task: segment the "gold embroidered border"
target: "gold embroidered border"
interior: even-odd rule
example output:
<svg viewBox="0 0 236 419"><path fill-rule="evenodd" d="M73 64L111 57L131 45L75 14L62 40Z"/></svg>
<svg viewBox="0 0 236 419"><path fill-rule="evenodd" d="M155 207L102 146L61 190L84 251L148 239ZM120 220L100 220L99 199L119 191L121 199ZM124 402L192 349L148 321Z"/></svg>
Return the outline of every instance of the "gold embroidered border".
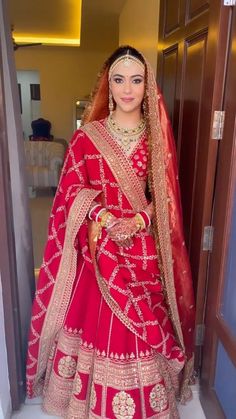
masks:
<svg viewBox="0 0 236 419"><path fill-rule="evenodd" d="M133 208L136 212L144 209L147 205L147 201L140 181L134 171L129 160L124 154L105 128L100 122L95 121L86 125L82 129L90 139L106 161L123 192Z"/></svg>
<svg viewBox="0 0 236 419"><path fill-rule="evenodd" d="M37 371L34 381L34 386L37 386L46 369L47 362L54 339L58 331L62 326L63 322L69 302L75 277L77 265L77 252L73 244L79 229L83 222L87 214L88 209L93 201L100 192L94 190L84 189L79 192L70 209L68 217L63 251L53 291L47 311L42 331L40 342L38 359L39 359Z"/></svg>
<svg viewBox="0 0 236 419"><path fill-rule="evenodd" d="M98 416L92 411L96 404L93 403L96 392L94 386L111 388L117 392L115 394L119 396L120 392L124 392L128 395L131 390L139 389L146 402L151 405L150 397L152 392L157 392L157 400L163 396L161 390L159 395L158 386L165 389L165 393L169 404L169 408L162 412L158 411L150 416L149 419L160 418L158 419L178 418L175 396L177 389L172 381L178 382L178 373L176 370L174 381L172 377L174 374L169 363L165 358L158 354L146 357L123 361L119 360L112 360L104 356L94 355L94 349L85 348L80 341L71 335L72 342L69 345L69 352L64 353L65 356L72 351L78 355L77 366L75 376L71 378L62 377L58 375L53 371L51 375L49 385L46 391L43 404L45 410L52 414L62 416L65 418L75 418L82 419L96 417L101 419L104 415ZM79 396L83 385L80 376L88 375L92 384L91 391L86 390L86 397L82 399L75 396ZM59 341L60 347L65 347L70 339L69 334L62 330L60 334ZM106 408L107 403L112 403L112 400L107 400L104 393L102 402ZM146 409L144 406L143 417L146 417ZM79 387L75 386L79 377ZM155 407L151 406L155 412Z"/></svg>
<svg viewBox="0 0 236 419"><path fill-rule="evenodd" d="M150 126L151 142L150 146L151 158L151 188L153 195L155 214L155 218L157 226L158 244L160 251L168 304L170 308L173 325L182 348L184 348L184 344L183 337L178 310L175 290L173 269L172 254L169 219L168 200L165 169L164 154L165 154L161 129L161 125L158 104L159 105L156 85L156 81L149 63L147 65L148 80L151 82L148 85L148 102L150 117Z"/></svg>
<svg viewBox="0 0 236 419"><path fill-rule="evenodd" d="M192 391L189 385L190 381L190 379L193 375L194 369L194 355L192 358L188 360L184 367L182 380L180 390L180 396L179 394L181 404L186 404L186 402L192 399Z"/></svg>

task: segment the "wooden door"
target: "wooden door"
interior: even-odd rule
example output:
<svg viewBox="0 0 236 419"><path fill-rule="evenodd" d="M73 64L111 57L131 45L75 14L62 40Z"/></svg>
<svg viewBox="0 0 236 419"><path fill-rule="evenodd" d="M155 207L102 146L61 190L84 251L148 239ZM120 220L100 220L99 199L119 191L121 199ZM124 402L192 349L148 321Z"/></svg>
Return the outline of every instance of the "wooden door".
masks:
<svg viewBox="0 0 236 419"><path fill-rule="evenodd" d="M225 64L227 52L225 47L227 40L227 10L222 7L222 3L218 0L205 1L201 0L179 0L175 2L168 0L161 0L158 64L158 81L164 94L175 134L179 164L179 170L184 222L185 235L191 263L197 308L196 317L196 369L200 368L206 294L209 253L210 248L205 243L204 231L206 227L211 225L216 167L219 142L211 138L214 111L222 108L222 96L225 74Z"/></svg>
<svg viewBox="0 0 236 419"><path fill-rule="evenodd" d="M192 267L195 291L197 291L199 258L199 249L201 245L201 229L196 228L200 223L203 196L199 190L199 177L201 176L203 163L199 152L203 147L202 142L209 140L199 135L203 117L202 113L205 106L204 85L206 70L206 52L208 35L209 13L209 2L201 0L189 1L179 0L175 2L168 0L161 1L159 46L161 45L158 56L158 80L166 100L174 131L179 162L179 171L182 200L186 244L188 248Z"/></svg>
<svg viewBox="0 0 236 419"><path fill-rule="evenodd" d="M210 258L209 271L209 280L206 317L206 333L203 357L202 380L202 388L201 397L204 409L208 417L234 419L236 418L236 299L236 170L236 51L236 7L229 9L229 42L223 108L225 112L225 123L223 137L220 142L218 159L213 216L214 235L213 250ZM228 25L224 25L226 33Z"/></svg>

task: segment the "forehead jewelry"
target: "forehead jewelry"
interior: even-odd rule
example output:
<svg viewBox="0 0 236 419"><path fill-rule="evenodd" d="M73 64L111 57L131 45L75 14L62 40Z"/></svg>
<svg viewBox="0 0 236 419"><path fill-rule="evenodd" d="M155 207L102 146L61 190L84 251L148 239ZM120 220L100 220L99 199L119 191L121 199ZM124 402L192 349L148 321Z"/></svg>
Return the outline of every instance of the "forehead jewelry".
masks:
<svg viewBox="0 0 236 419"><path fill-rule="evenodd" d="M142 70L146 69L145 68L144 64L137 58L131 55L129 51L128 49L126 54L122 56L117 58L111 66L109 70L109 81L111 77L111 75L116 66L120 63L124 64L125 67L129 67L131 64L133 62L137 64L141 67Z"/></svg>

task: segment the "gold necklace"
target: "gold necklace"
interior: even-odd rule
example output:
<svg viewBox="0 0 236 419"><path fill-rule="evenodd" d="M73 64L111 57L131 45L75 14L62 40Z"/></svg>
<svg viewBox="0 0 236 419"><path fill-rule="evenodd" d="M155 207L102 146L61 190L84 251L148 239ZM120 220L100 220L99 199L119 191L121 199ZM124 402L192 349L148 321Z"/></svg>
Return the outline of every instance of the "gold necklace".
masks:
<svg viewBox="0 0 236 419"><path fill-rule="evenodd" d="M127 152L128 151L129 151L131 147L131 143L137 142L138 140L144 132L146 127L144 119L143 118L136 128L127 128L119 127L115 120L113 119L111 115L109 115L107 119L107 127L112 136L113 136L123 145Z"/></svg>
<svg viewBox="0 0 236 419"><path fill-rule="evenodd" d="M134 134L139 134L144 130L145 126L145 122L143 118L141 120L137 127L133 128L126 128L120 127L117 123L112 117L110 114L108 118L108 123L111 128L118 134L121 134L125 136L130 136Z"/></svg>

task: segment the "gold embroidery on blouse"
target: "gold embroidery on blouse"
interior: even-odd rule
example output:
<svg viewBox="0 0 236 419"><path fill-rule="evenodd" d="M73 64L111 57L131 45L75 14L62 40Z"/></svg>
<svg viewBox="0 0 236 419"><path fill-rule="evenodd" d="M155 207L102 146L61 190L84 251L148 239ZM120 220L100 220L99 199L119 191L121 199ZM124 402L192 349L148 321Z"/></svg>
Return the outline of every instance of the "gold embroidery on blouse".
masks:
<svg viewBox="0 0 236 419"><path fill-rule="evenodd" d="M123 192L133 208L136 212L147 207L147 201L140 181L134 171L130 161L113 139L109 134L105 127L99 121L95 121L86 125L82 128L91 141L100 152L106 161Z"/></svg>

